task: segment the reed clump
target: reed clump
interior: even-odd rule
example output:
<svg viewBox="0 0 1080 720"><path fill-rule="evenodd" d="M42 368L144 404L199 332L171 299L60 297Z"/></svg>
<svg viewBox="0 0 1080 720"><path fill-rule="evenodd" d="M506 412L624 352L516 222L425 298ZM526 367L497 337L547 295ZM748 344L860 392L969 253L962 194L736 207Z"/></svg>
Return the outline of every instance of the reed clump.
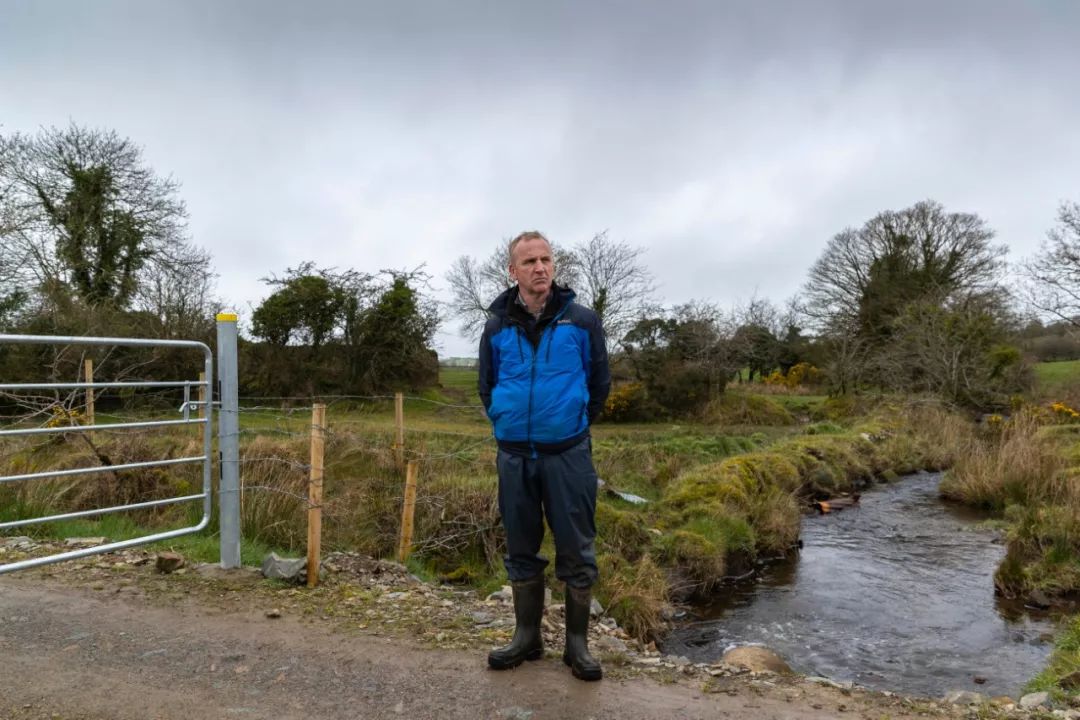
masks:
<svg viewBox="0 0 1080 720"><path fill-rule="evenodd" d="M1029 409L1017 413L997 427L991 427L981 436L973 435L965 439L962 452L941 484L941 492L944 498L1002 513L1010 505L1025 506L1047 502L1055 504L1066 503L1075 499L1069 483L1065 482L1061 473L1067 464L1059 442L1044 433L1045 421L1040 414Z"/></svg>
<svg viewBox="0 0 1080 720"><path fill-rule="evenodd" d="M1080 595L1080 427L1070 415L1053 406L1026 405L1019 408L1009 417L994 415L987 417L981 432L971 437L940 487L945 498L994 511L1008 521L1006 556L994 575L997 592L1007 597L1027 597L1036 590L1048 597Z"/></svg>

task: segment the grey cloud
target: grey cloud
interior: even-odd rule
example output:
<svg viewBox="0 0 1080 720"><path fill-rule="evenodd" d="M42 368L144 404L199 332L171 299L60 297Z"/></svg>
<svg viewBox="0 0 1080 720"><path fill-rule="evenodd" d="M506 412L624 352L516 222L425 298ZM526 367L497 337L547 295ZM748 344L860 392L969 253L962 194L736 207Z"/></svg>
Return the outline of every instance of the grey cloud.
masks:
<svg viewBox="0 0 1080 720"><path fill-rule="evenodd" d="M1019 255L1031 251L1051 223L1058 200L1079 195L1080 99L1072 89L1080 55L1074 43L1080 5L1072 2L668 2L249 2L9 2L0 29L0 119L6 132L69 121L112 127L144 144L149 162L183 181L194 237L213 251L221 276L220 291L242 308L265 293L257 278L310 258L321 264L373 268L426 265L438 277L458 253L487 254L495 240L534 226L567 243L607 227L614 237L646 248L664 294L671 302L706 296L727 305L756 291L778 300L797 292L807 268L832 234L883 209L903 207L926 197L985 216ZM444 348L455 354L472 351L449 327Z"/></svg>

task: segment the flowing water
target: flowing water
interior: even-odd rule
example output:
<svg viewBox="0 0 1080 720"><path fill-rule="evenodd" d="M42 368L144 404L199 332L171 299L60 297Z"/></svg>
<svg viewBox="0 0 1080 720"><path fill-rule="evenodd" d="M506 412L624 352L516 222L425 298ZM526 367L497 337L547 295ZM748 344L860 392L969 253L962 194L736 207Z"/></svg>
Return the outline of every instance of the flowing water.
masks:
<svg viewBox="0 0 1080 720"><path fill-rule="evenodd" d="M995 598L992 577L1005 552L997 532L978 526L981 517L942 502L937 495L940 474L922 473L865 492L857 506L824 516L805 517L802 527L803 548L798 558L769 566L758 579L735 586L709 606L695 611L698 619L677 629L664 641L664 651L700 662L715 662L731 645L761 643L777 651L798 672L852 681L865 687L934 696L956 688L1016 697L1024 683L1042 668L1052 647L1046 641L1055 624L1047 615L1035 616Z"/></svg>

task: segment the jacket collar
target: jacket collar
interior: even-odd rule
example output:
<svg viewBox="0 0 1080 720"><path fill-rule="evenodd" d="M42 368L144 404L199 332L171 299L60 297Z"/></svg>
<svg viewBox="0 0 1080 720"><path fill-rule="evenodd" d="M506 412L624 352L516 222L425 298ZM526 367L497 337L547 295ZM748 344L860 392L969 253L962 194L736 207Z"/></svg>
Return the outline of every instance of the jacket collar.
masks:
<svg viewBox="0 0 1080 720"><path fill-rule="evenodd" d="M488 308L490 314L500 317L510 317L518 312L525 313L524 309L517 306L518 286L516 285L501 293ZM555 314L575 299L576 295L572 289L561 286L554 282L552 282L552 291L541 317Z"/></svg>

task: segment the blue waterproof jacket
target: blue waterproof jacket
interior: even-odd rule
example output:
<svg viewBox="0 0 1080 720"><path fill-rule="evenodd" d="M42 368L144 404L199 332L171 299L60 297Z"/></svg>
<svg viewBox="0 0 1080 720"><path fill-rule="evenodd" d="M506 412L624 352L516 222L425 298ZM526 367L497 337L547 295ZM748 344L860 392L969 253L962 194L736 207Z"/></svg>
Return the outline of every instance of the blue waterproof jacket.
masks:
<svg viewBox="0 0 1080 720"><path fill-rule="evenodd" d="M490 316L485 326L480 344L478 389L500 448L521 454L556 453L575 445L588 436L589 426L601 413L610 388L610 375L603 331L598 316L591 310L574 302L574 291L553 284L552 292L539 319L535 319L517 302L518 290L516 286L501 294L489 308Z"/></svg>

